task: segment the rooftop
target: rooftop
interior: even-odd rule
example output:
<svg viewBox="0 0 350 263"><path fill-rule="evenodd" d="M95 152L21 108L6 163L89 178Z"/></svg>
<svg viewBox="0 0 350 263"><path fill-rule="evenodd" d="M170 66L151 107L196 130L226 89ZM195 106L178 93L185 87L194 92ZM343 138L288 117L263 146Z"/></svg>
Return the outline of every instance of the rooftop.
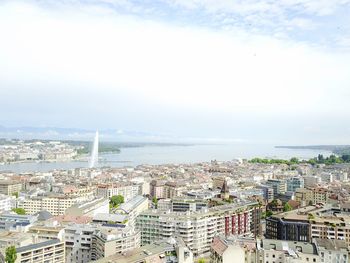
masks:
<svg viewBox="0 0 350 263"><path fill-rule="evenodd" d="M321 248L326 249L324 250L331 251L348 250L348 247L345 241L341 240L338 240L324 239L317 238L313 240L317 243L318 247Z"/></svg>
<svg viewBox="0 0 350 263"><path fill-rule="evenodd" d="M62 242L58 239L52 239L47 241L34 244L18 248L17 249L17 253L22 253L28 251L30 251L36 249L42 248L44 247L53 245L61 243Z"/></svg>
<svg viewBox="0 0 350 263"><path fill-rule="evenodd" d="M129 251L122 255L115 255L105 258L96 261L96 263L125 263L144 262L142 261L148 258L155 257L159 259L161 257L165 257L164 252L165 254L166 248L165 244L151 244Z"/></svg>

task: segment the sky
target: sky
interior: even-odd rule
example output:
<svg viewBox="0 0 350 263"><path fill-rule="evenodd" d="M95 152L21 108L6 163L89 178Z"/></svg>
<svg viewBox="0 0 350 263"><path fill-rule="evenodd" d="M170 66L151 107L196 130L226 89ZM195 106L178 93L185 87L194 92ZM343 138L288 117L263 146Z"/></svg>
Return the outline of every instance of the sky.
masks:
<svg viewBox="0 0 350 263"><path fill-rule="evenodd" d="M116 135L132 131L152 134L154 140L165 138L190 139L214 142L219 141L253 143L296 144L350 144L350 19L350 0L143 0L84 0L12 1L1 0L0 5L0 125L7 127L55 127L88 129L92 130L115 129Z"/></svg>

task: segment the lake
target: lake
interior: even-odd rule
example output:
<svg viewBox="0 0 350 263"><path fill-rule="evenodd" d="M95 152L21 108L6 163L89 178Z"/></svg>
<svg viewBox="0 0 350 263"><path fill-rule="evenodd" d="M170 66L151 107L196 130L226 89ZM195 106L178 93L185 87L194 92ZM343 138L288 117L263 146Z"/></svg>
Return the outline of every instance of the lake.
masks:
<svg viewBox="0 0 350 263"><path fill-rule="evenodd" d="M227 161L238 158L246 158L250 159L256 157L260 157L288 159L292 157L297 157L301 159L308 159L316 156L320 153L326 156L331 154L331 152L315 150L301 149L288 149L276 148L272 145L234 144L208 144L206 145L183 145L149 146L137 147L121 148L120 153L106 154L100 155L99 166L121 167L128 166L136 166L142 164L190 163L211 161L215 159L219 161ZM39 171L43 172L58 169L70 169L88 167L88 161L74 161L63 162L36 162L16 163L0 165L0 171L12 171L18 173L24 172Z"/></svg>

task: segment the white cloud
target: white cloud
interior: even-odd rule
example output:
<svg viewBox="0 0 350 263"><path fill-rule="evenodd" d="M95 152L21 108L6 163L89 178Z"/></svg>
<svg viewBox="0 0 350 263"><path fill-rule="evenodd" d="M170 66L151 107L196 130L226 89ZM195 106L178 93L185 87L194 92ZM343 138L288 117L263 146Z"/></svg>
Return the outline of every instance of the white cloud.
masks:
<svg viewBox="0 0 350 263"><path fill-rule="evenodd" d="M67 115L84 112L88 108L106 115L90 116L91 120L100 121L104 116L116 118L123 115L141 116L149 105L156 105L157 109L178 112L184 116L201 113L203 120L212 113L211 120L220 119L213 127L218 130L232 121L231 116L242 116L241 121L255 115L253 122L271 118L276 125L285 116L321 116L325 113L334 116L350 112L348 88L350 84L350 55L348 51L336 52L320 48L317 44L313 45L290 40L283 30L276 32L280 37L263 35L258 31L250 31L236 25L235 19L227 20L227 30L217 30L188 25L179 26L119 14L106 7L96 6L63 6L54 10L32 4L10 3L0 5L0 91L2 119L8 118L4 113L11 107L15 111L32 112L36 115L55 121L55 117L48 109L55 107ZM128 113L118 111L113 103L118 96L134 97L133 104L126 102ZM297 18L293 20L284 20L282 26L300 27L307 29L313 25L309 20ZM248 19L267 19L266 23L271 22L267 17L253 12ZM191 126L180 119L169 121L174 126ZM228 138L246 138L241 135L224 131ZM242 12L250 13L255 6L243 7ZM218 13L218 20L230 17ZM292 2L283 1L282 5L292 5ZM211 138L218 138L218 134L211 134ZM193 123L202 121L194 118ZM309 126L318 127L316 122ZM113 126L127 130L127 127ZM165 112L161 117L167 119ZM194 134L189 136L207 136ZM264 6L256 9L265 10Z"/></svg>
<svg viewBox="0 0 350 263"><path fill-rule="evenodd" d="M0 31L3 39L0 44L0 49L2 78L15 79L20 75L28 88L32 88L30 82L49 82L79 83L91 89L98 89L102 92L112 93L122 90L128 93L137 94L157 103L190 108L210 108L214 110L227 112L252 111L259 110L268 112L278 110L295 111L314 110L320 103L328 101L328 93L333 92L335 82L340 90L350 83L348 55L328 54L324 51L311 48L303 44L276 40L270 37L258 35L253 36L237 29L231 35L198 28L177 27L121 16L105 16L102 20L99 16L83 13L69 14L61 14L27 5L14 5L10 4L2 7Z"/></svg>

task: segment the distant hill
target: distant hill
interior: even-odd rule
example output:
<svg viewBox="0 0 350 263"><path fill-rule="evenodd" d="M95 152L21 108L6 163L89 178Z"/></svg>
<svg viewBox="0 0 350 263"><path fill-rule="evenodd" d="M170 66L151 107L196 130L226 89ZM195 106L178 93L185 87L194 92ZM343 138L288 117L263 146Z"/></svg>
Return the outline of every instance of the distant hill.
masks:
<svg viewBox="0 0 350 263"><path fill-rule="evenodd" d="M56 140L86 141L92 141L94 137L96 130L88 129L67 128L51 127L8 127L0 126L0 138L11 139L15 139L28 140L33 139ZM107 141L130 142L161 142L165 140L166 136L159 134L155 134L147 132L138 131L134 131L115 129L103 129L99 131L100 137L100 141Z"/></svg>

